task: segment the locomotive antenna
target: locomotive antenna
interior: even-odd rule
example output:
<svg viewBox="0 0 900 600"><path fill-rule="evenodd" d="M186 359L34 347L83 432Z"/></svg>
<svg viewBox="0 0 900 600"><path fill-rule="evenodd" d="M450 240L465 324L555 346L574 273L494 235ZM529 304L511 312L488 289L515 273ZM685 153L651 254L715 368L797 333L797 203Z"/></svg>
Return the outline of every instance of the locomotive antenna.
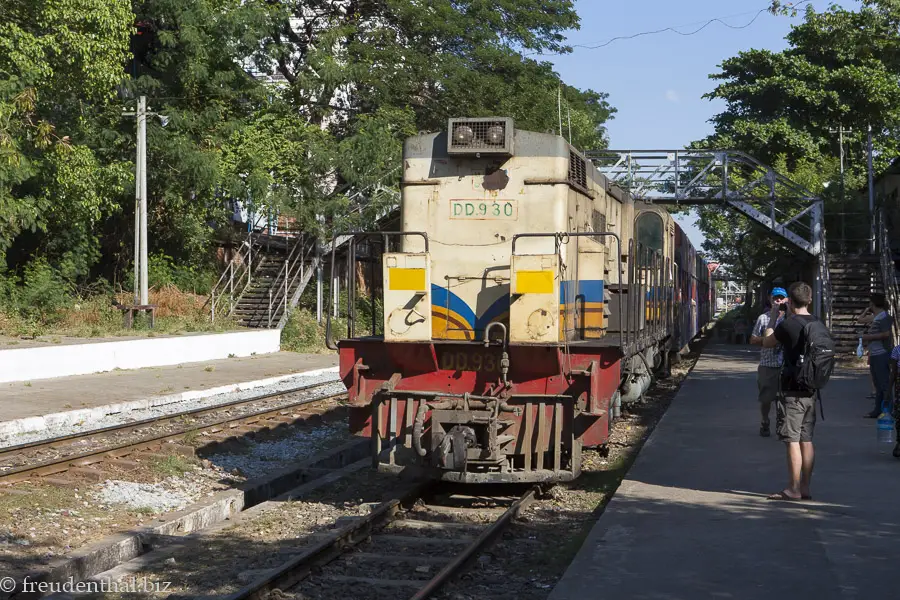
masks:
<svg viewBox="0 0 900 600"><path fill-rule="evenodd" d="M559 135L562 136L562 129L561 106L561 85L558 88L558 108L559 130Z"/></svg>
<svg viewBox="0 0 900 600"><path fill-rule="evenodd" d="M572 142L571 121L571 111L567 101L568 126L569 143L571 144Z"/></svg>

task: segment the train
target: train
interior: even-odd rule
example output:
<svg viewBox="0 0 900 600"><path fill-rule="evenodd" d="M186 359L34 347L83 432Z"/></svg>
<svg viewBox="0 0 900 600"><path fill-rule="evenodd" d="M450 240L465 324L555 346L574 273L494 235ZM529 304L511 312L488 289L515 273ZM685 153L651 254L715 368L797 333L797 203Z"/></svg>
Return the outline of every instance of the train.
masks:
<svg viewBox="0 0 900 600"><path fill-rule="evenodd" d="M349 308L347 334L336 338L330 310L326 328L327 344L339 353L339 373L348 393L351 432L371 439L374 468L416 478L464 483L556 483L580 477L583 449L607 446L611 426L629 404L638 401L657 377L666 377L672 363L712 320L715 304L708 265L665 207L641 201L605 177L585 155L560 135L517 129L512 117L449 118L445 130L413 136L404 141L398 226L394 230L341 232L332 241L331 268L340 239L349 240L348 261L367 256L379 275L381 311L366 334L358 334ZM348 269L348 286L353 289L357 268Z"/></svg>

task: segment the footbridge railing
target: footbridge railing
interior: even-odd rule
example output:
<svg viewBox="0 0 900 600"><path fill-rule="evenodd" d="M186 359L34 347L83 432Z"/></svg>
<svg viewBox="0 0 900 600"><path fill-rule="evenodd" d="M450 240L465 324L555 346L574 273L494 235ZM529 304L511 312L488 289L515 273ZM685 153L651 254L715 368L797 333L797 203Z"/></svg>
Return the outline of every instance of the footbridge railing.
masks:
<svg viewBox="0 0 900 600"><path fill-rule="evenodd" d="M817 275L815 283L816 305L830 315L830 286L823 220L824 215L822 199L801 185L743 152L731 150L679 149L675 150L597 150L584 152L598 170L612 182L631 194L635 199L650 203L684 205L724 205L743 214L791 246L801 250L818 261Z"/></svg>

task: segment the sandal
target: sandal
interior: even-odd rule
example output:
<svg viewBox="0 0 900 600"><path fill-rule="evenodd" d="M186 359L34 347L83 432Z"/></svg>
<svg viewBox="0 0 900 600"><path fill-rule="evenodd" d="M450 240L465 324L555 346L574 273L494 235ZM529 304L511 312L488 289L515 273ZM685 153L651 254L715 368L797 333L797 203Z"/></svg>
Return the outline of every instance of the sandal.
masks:
<svg viewBox="0 0 900 600"><path fill-rule="evenodd" d="M800 500L803 498L796 498L789 496L782 491L771 495L766 498L769 500L779 500L795 502Z"/></svg>

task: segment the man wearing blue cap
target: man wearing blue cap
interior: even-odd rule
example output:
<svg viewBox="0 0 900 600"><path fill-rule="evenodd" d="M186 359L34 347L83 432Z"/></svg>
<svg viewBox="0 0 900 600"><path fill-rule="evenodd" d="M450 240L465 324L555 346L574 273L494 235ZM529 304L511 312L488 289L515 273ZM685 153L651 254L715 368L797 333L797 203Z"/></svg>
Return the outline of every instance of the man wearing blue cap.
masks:
<svg viewBox="0 0 900 600"><path fill-rule="evenodd" d="M764 437L770 437L770 415L772 403L776 401L779 387L783 358L781 345L779 344L774 348L761 347L757 378L759 398L762 420L761 419L760 435ZM768 327L775 328L784 318L786 306L787 292L782 287L777 287L772 290L770 298L771 306L779 305L782 310L776 323L770 325L770 316L769 307L760 315L756 322L751 336L750 343L762 346L763 335Z"/></svg>

